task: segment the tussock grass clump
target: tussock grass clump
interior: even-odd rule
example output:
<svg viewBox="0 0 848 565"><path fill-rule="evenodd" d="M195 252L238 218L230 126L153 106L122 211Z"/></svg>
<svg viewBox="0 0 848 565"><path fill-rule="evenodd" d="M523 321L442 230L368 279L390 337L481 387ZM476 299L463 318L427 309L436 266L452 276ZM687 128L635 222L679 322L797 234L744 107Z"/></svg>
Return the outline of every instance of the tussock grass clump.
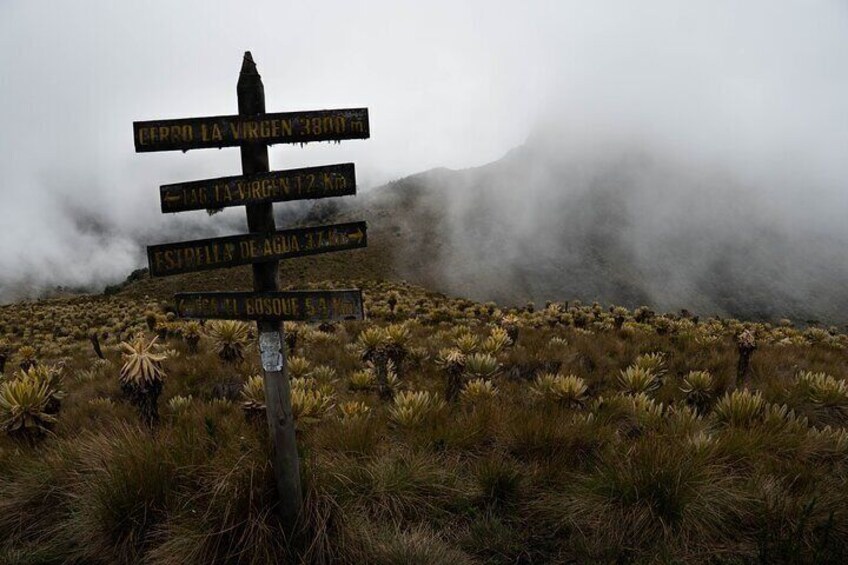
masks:
<svg viewBox="0 0 848 565"><path fill-rule="evenodd" d="M556 531L572 531L572 549L588 561L606 560L615 555L639 560L662 554L679 561L707 559L712 551L729 549L744 519L748 518L750 501L743 491L743 481L707 455L695 455L684 445L655 438L637 440L627 451L610 450L604 454L595 473L576 475L571 487L562 492L550 492L533 503L539 520L549 524Z"/></svg>

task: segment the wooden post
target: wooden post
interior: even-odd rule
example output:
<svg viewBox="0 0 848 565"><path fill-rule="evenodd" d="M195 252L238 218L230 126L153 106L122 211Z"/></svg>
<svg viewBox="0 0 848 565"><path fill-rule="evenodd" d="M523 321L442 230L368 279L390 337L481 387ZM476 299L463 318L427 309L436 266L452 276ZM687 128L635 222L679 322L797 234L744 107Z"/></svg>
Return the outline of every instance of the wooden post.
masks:
<svg viewBox="0 0 848 565"><path fill-rule="evenodd" d="M292 412L290 383L287 375L283 333L279 322L258 321L258 326L269 435L272 445L272 462L279 499L279 514L289 533L293 533L302 507L302 492L300 478L299 460ZM253 115L265 113L264 85L249 51L245 53L237 87L239 115ZM252 143L241 146L242 171L245 175L269 171L268 151L265 143ZM252 233L272 233L276 228L271 203L247 205L247 216L248 230ZM278 262L253 264L254 291L274 291L278 289L277 280Z"/></svg>
<svg viewBox="0 0 848 565"><path fill-rule="evenodd" d="M101 359L105 359L100 346L97 331L91 332L89 336L94 350L97 356Z"/></svg>

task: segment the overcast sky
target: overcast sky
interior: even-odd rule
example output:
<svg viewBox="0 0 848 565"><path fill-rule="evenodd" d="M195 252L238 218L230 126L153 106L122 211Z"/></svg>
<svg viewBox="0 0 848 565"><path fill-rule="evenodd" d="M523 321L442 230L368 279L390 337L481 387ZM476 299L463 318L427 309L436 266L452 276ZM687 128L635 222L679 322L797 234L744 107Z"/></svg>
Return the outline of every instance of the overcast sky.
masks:
<svg viewBox="0 0 848 565"><path fill-rule="evenodd" d="M596 136L626 136L649 139L667 149L735 165L742 174L781 170L821 198L834 221L846 211L844 191L848 159L848 4L844 0L564 1L307 1L238 2L153 0L144 2L0 0L0 174L2 238L0 242L0 288L28 279L84 283L92 270L112 279L141 260L133 235L169 220L158 213L158 185L239 173L239 152L235 149L143 154L133 153L132 121L236 113L235 85L243 51L251 50L264 80L268 111L367 106L370 110L371 140L270 149L272 169L355 160L360 187L368 187L436 166L462 168L492 161L537 132L554 128L592 143ZM89 215L118 234L105 240L70 216ZM804 198L795 198L793 206L810 205Z"/></svg>

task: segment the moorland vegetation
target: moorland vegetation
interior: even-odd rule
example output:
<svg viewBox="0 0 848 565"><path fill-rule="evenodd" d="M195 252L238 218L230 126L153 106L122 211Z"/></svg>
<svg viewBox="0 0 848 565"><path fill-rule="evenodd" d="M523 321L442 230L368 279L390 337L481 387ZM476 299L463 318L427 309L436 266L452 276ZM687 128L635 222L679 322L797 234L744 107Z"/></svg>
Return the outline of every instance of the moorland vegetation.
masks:
<svg viewBox="0 0 848 565"><path fill-rule="evenodd" d="M570 302L512 308L440 295L406 283L360 280L314 285L364 288L368 320L315 326L284 324L306 503L297 533L286 537L276 518L276 498L269 461L262 379L252 326L238 322L177 321L167 300L130 292L8 305L0 309L0 563L542 563L559 562L840 563L848 548L848 335L834 328L758 323Z"/></svg>

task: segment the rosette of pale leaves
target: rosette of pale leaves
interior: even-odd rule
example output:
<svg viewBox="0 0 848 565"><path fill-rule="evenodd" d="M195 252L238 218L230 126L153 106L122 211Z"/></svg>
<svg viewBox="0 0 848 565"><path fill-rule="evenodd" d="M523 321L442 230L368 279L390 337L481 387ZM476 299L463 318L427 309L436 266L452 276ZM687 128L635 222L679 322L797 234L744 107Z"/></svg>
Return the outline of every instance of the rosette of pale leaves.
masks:
<svg viewBox="0 0 848 565"><path fill-rule="evenodd" d="M363 370L359 370L352 373L349 380L349 385L351 390L368 390L376 385L376 378L373 370L367 369Z"/></svg>
<svg viewBox="0 0 848 565"><path fill-rule="evenodd" d="M712 399L714 393L713 388L713 380L711 374L707 371L691 371L684 377L681 391L685 394L687 404L693 407L700 413L704 413Z"/></svg>
<svg viewBox="0 0 848 565"><path fill-rule="evenodd" d="M821 328L812 327L807 329L804 333L804 335L810 343L827 343L832 339L832 335L827 331Z"/></svg>
<svg viewBox="0 0 848 565"><path fill-rule="evenodd" d="M395 364L390 360L386 363L385 372L385 383L388 390L393 391L397 390L401 384L400 380L398 376ZM373 365L372 367L368 367L373 371L374 371Z"/></svg>
<svg viewBox="0 0 848 565"><path fill-rule="evenodd" d="M665 412L665 406L661 403L656 402L655 400L644 393L637 393L639 394L625 396L626 401L630 403L629 408L633 417L640 426L651 427L657 427L662 423Z"/></svg>
<svg viewBox="0 0 848 565"><path fill-rule="evenodd" d="M480 352L492 355L496 355L500 353L512 343L507 332L502 327L496 327L491 330L490 334L483 342L480 346Z"/></svg>
<svg viewBox="0 0 848 565"><path fill-rule="evenodd" d="M470 404L475 404L492 400L498 395L498 389L494 386L492 382L481 378L468 381L463 387L459 395L463 401Z"/></svg>
<svg viewBox="0 0 848 565"><path fill-rule="evenodd" d="M464 355L470 355L477 350L479 343L477 336L471 333L463 333L462 335L458 336L455 342L455 348Z"/></svg>
<svg viewBox="0 0 848 565"><path fill-rule="evenodd" d="M429 357L429 351L424 347L410 347L408 350L407 357L411 363L415 366L419 366L426 362Z"/></svg>
<svg viewBox="0 0 848 565"><path fill-rule="evenodd" d="M829 424L820 429L812 427L807 430L807 443L814 451L821 455L826 455L844 457L848 450L848 430L842 427L832 428Z"/></svg>
<svg viewBox="0 0 848 565"><path fill-rule="evenodd" d="M568 341L562 337L554 336L549 341L547 345L548 348L557 351L562 351L568 348Z"/></svg>
<svg viewBox="0 0 848 565"><path fill-rule="evenodd" d="M164 353L160 353L156 337L148 341L141 335L131 342L121 342L122 356L124 363L120 371L120 380L123 385L143 389L164 381L165 373L161 364L168 356Z"/></svg>
<svg viewBox="0 0 848 565"><path fill-rule="evenodd" d="M195 338L200 338L202 328L199 322L192 320L183 324L180 331L181 335L186 339Z"/></svg>
<svg viewBox="0 0 848 565"><path fill-rule="evenodd" d="M291 404L293 417L297 425L303 426L319 422L333 407L333 396L322 391L303 387L292 387L291 392Z"/></svg>
<svg viewBox="0 0 848 565"><path fill-rule="evenodd" d="M465 367L467 356L458 349L454 348L446 348L439 351L435 359L436 363L448 371L456 371L461 372Z"/></svg>
<svg viewBox="0 0 848 565"><path fill-rule="evenodd" d="M40 436L49 431L50 427L56 422L56 418L45 411L52 395L49 386L46 381L25 374L20 378L7 381L0 384L0 428L11 435L33 438Z"/></svg>
<svg viewBox="0 0 848 565"><path fill-rule="evenodd" d="M531 392L536 396L545 401L554 402L569 406L582 406L586 399L587 387L583 379L574 375L564 375L549 373L538 375L531 387Z"/></svg>
<svg viewBox="0 0 848 565"><path fill-rule="evenodd" d="M466 378L477 378L488 379L494 377L502 367L496 358L491 355L484 353L473 353L465 357L464 370Z"/></svg>
<svg viewBox="0 0 848 565"><path fill-rule="evenodd" d="M315 379L318 383L328 383L335 380L336 376L336 370L329 366L325 365L319 365L314 368L311 373L311 377Z"/></svg>
<svg viewBox="0 0 848 565"><path fill-rule="evenodd" d="M743 388L724 395L717 403L713 411L714 416L719 423L734 427L749 427L761 419L766 407L766 402L759 392L753 393Z"/></svg>
<svg viewBox="0 0 848 565"><path fill-rule="evenodd" d="M65 397L65 393L61 390L62 384L62 372L60 367L49 365L35 365L25 371L21 371L21 375L32 378L47 384L50 397L48 404L48 412L51 404L56 405L59 401Z"/></svg>
<svg viewBox="0 0 848 565"><path fill-rule="evenodd" d="M198 349L198 346L201 335L202 327L197 321L191 320L182 325L181 333L187 344L190 352L196 353Z"/></svg>
<svg viewBox="0 0 848 565"><path fill-rule="evenodd" d="M501 326L508 334L510 338L513 343L515 342L515 337L513 334L517 335L520 325L521 321L519 317L513 314L509 314L502 317L500 321Z"/></svg>
<svg viewBox="0 0 848 565"><path fill-rule="evenodd" d="M385 334L385 338L388 345L400 348L406 348L411 340L412 335L406 324L391 324L384 330Z"/></svg>
<svg viewBox="0 0 848 565"><path fill-rule="evenodd" d="M26 344L25 346L20 347L17 353L20 359L20 367L22 370L26 370L37 364L36 358L37 352L35 348Z"/></svg>
<svg viewBox="0 0 848 565"><path fill-rule="evenodd" d="M345 423L353 423L367 419L370 415L371 410L369 406L363 402L359 401L348 401L339 405L339 419Z"/></svg>
<svg viewBox="0 0 848 565"><path fill-rule="evenodd" d="M158 350L157 337L149 341L140 334L134 341L121 343L122 356L124 363L120 372L120 381L121 389L138 409L140 414L147 425L153 427L158 421L158 399L164 385L165 373L160 363L169 356Z"/></svg>
<svg viewBox="0 0 848 565"><path fill-rule="evenodd" d="M244 356L244 350L247 346L250 332L250 328L246 323L235 320L215 320L207 324L207 334L212 341L215 351L222 360L233 363L243 360Z"/></svg>
<svg viewBox="0 0 848 565"><path fill-rule="evenodd" d="M611 309L611 315L616 318L625 318L630 315L628 309L622 306L616 306Z"/></svg>
<svg viewBox="0 0 848 565"><path fill-rule="evenodd" d="M666 371L664 357L662 353L655 352L653 353L639 355L632 364L632 366L649 371L660 378Z"/></svg>
<svg viewBox="0 0 848 565"><path fill-rule="evenodd" d="M293 388L316 388L317 382L314 378L310 377L296 377L290 379L290 386Z"/></svg>
<svg viewBox="0 0 848 565"><path fill-rule="evenodd" d="M389 418L397 424L403 427L410 427L419 425L444 407L445 405L444 401L438 398L432 393L428 391L404 391L395 395L393 404L389 409Z"/></svg>
<svg viewBox="0 0 848 565"><path fill-rule="evenodd" d="M264 380L263 375L253 375L243 385L241 393L243 410L249 414L253 414L264 411L266 407L265 401Z"/></svg>
<svg viewBox="0 0 848 565"><path fill-rule="evenodd" d="M626 393L631 394L638 394L642 393L647 394L656 391L662 384L660 379L652 371L633 365L621 371L618 377L619 384Z"/></svg>
<svg viewBox="0 0 848 565"><path fill-rule="evenodd" d="M192 404L193 399L192 395L184 396L178 395L173 397L169 400L168 405L169 409L173 412L182 412L188 409Z"/></svg>
<svg viewBox="0 0 848 565"><path fill-rule="evenodd" d="M286 360L286 369L288 374L292 379L303 378L310 376L312 369L312 363L304 357L297 356L293 356Z"/></svg>
<svg viewBox="0 0 848 565"><path fill-rule="evenodd" d="M805 388L808 398L814 403L826 407L848 408L848 386L843 380L838 380L831 376L824 373L802 372L798 377L799 384Z"/></svg>
<svg viewBox="0 0 848 565"><path fill-rule="evenodd" d="M388 339L384 330L380 327L375 326L364 329L359 335L357 342L362 360L368 362L381 362L381 357L385 357L385 349Z"/></svg>

